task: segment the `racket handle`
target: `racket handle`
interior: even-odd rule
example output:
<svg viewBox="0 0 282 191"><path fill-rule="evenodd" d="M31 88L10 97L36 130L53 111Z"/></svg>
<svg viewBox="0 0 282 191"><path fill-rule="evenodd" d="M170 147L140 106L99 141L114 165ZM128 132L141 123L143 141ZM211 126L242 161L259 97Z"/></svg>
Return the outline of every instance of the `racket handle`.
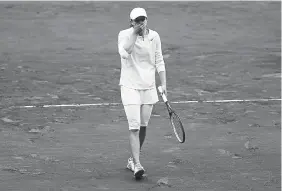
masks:
<svg viewBox="0 0 282 191"><path fill-rule="evenodd" d="M161 86L159 86L158 89L161 95L164 102L166 103L168 101L166 95L165 95Z"/></svg>
<svg viewBox="0 0 282 191"><path fill-rule="evenodd" d="M163 93L163 90L161 86L159 86L158 89L159 92L162 93Z"/></svg>

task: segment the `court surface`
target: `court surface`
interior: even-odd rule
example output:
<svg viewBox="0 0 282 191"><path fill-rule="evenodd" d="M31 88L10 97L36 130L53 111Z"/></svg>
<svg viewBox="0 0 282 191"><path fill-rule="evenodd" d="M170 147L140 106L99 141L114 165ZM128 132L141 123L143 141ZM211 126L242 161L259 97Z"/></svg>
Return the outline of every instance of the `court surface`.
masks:
<svg viewBox="0 0 282 191"><path fill-rule="evenodd" d="M1 94L0 111L0 190L25 191L81 191L108 190L112 191L135 190L232 191L281 191L281 101L235 102L201 103L208 100L281 99L281 36L280 2L105 2L29 2L10 3L0 2L0 9L0 79ZM184 144L178 144L169 125L166 108L161 102L155 106L141 156L141 161L146 170L147 177L140 181L135 181L131 173L125 169L129 152L127 121L121 104L109 106L104 103L120 103L119 81L120 61L117 51L117 33L128 26L128 15L130 10L138 5L147 9L150 27L159 32L162 40L162 47L167 68L168 97L172 102L187 101L200 101L196 103L177 103L171 104L182 118L188 138ZM19 108L13 106L42 106L45 105L65 105L65 107L49 107ZM66 107L72 104L94 104L103 103L98 106L78 106Z"/></svg>

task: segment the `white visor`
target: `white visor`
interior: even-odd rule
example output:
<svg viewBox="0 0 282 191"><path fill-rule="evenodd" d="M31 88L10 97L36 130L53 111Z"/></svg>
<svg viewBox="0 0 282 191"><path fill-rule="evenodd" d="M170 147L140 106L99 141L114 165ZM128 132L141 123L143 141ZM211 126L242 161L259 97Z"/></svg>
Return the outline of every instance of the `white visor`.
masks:
<svg viewBox="0 0 282 191"><path fill-rule="evenodd" d="M141 8L137 7L139 8L135 8L131 11L130 15L130 19L132 20L135 20L137 17L144 16L147 18L147 14L145 10L146 9Z"/></svg>

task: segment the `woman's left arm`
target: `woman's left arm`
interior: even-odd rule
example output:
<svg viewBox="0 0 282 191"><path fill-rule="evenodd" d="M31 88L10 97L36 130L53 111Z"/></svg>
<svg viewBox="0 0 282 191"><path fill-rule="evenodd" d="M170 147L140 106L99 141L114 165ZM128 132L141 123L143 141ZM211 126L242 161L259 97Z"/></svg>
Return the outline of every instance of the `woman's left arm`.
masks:
<svg viewBox="0 0 282 191"><path fill-rule="evenodd" d="M166 80L166 73L165 62L164 62L162 53L161 42L159 34L157 34L156 39L156 45L155 60L156 68L160 78L161 84L165 94L167 95Z"/></svg>

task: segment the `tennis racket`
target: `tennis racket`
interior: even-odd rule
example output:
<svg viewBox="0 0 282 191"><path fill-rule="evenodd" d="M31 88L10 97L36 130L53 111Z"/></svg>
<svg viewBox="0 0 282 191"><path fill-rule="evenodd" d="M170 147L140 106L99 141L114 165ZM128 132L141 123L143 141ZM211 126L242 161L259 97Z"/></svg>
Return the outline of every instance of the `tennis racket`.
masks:
<svg viewBox="0 0 282 191"><path fill-rule="evenodd" d="M180 143L184 143L185 141L185 132L183 126L183 125L180 118L172 108L168 100L167 99L166 95L165 95L161 86L159 86L158 89L165 104L166 104L169 115L171 125L176 136L176 137Z"/></svg>

